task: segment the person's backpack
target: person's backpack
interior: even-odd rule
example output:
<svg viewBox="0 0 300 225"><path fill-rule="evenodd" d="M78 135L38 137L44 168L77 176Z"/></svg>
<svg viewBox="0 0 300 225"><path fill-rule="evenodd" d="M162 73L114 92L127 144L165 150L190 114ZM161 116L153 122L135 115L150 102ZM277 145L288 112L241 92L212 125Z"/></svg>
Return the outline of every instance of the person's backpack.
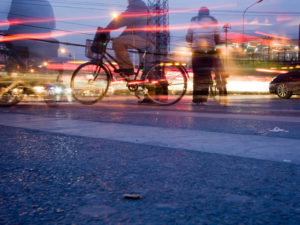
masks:
<svg viewBox="0 0 300 225"><path fill-rule="evenodd" d="M95 53L99 54L104 52L110 39L110 35L109 32L105 31L102 27L98 27L91 46L91 50L94 54Z"/></svg>

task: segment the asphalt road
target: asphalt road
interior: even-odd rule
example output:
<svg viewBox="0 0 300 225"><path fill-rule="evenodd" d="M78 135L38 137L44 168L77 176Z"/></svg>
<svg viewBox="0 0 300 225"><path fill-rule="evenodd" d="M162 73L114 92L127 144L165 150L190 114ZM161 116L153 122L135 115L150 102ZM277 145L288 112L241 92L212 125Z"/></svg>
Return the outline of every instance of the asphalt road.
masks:
<svg viewBox="0 0 300 225"><path fill-rule="evenodd" d="M206 106L192 106L190 97L186 97L176 105L166 107L143 105L137 105L135 97L108 97L98 104L86 106L75 103L61 103L57 108L50 108L39 102L23 102L16 106L8 108L0 108L0 170L1 174L0 187L0 224L300 224L300 116L300 98L295 97L289 100L281 100L273 96L241 96L237 95L229 97L227 106L221 105L211 99ZM124 199L124 194L135 194L139 199Z"/></svg>

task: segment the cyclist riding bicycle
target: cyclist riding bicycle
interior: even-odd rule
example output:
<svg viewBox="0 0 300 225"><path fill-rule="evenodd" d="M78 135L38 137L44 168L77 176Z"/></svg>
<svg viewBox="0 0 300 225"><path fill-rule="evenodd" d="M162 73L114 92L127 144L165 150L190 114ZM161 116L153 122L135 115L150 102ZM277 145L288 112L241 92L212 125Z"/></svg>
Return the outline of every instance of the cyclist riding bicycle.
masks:
<svg viewBox="0 0 300 225"><path fill-rule="evenodd" d="M118 37L113 40L112 46L115 52L116 59L119 66L119 69L114 72L121 73L128 75L134 75L134 68L129 56L128 49L144 49L154 47L153 43L149 39L146 30L150 13L149 9L146 5L142 0L128 0L128 5L127 10L117 17L110 22L106 28L107 31L110 31L118 29L122 27L126 27L122 34ZM146 62L150 62L152 59L151 54L147 54Z"/></svg>
<svg viewBox="0 0 300 225"><path fill-rule="evenodd" d="M149 18L151 17L149 8L146 5L142 0L128 0L128 5L127 10L117 17L112 20L105 29L109 32L118 29L122 27L126 27L122 34L118 37L113 40L112 47L115 53L116 59L120 69L115 70L116 73L122 73L126 75L134 75L134 67L129 55L128 49L152 49L151 53L154 49L154 45L150 39L150 35L146 31L147 26L149 23ZM153 55L149 53L150 54L146 54L144 59L146 63L144 69L146 72L153 59ZM153 102L145 97L143 100L138 103L149 103Z"/></svg>
<svg viewBox="0 0 300 225"><path fill-rule="evenodd" d="M182 64L175 62L171 59L155 62L152 58L154 49L149 48L154 46L150 37L154 37L150 27L152 21L150 11L142 0L128 0L129 4L127 10L118 17L112 20L105 29L98 27L96 34L93 40L87 40L86 45L86 56L92 60L78 66L72 75L70 86L72 90L72 96L78 101L86 105L94 104L101 100L107 93L111 81L120 76L121 80L125 81L129 91L134 93L139 100L142 93L145 98L137 103L145 104L171 105L177 103L183 97L186 92L187 86L187 72ZM117 38L113 40L113 47L116 57L112 56L107 50L107 45L110 40L110 32L122 27L126 27L123 33ZM138 66L134 67L130 59L128 51L130 49L137 49L140 57ZM118 62L117 66L112 62ZM113 70L117 73L112 73Z"/></svg>

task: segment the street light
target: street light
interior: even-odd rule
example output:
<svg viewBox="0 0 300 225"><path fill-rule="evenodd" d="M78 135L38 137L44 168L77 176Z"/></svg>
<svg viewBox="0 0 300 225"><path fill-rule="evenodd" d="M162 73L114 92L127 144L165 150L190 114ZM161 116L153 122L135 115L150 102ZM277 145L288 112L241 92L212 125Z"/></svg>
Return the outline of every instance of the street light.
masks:
<svg viewBox="0 0 300 225"><path fill-rule="evenodd" d="M257 0L257 1L246 8L243 13L243 22L242 26L243 24L242 35L243 41L243 43L245 38L244 37L244 31L245 21L244 23L245 19L245 15L247 10L253 6L263 1L264 0Z"/></svg>
<svg viewBox="0 0 300 225"><path fill-rule="evenodd" d="M59 53L60 53L62 57L67 57L70 59L74 58L72 59L75 60L75 51L73 55L73 52L69 49L67 49L63 47L62 47L60 48L59 49Z"/></svg>
<svg viewBox="0 0 300 225"><path fill-rule="evenodd" d="M117 12L113 12L112 15L113 19L115 19L119 17L119 14Z"/></svg>
<svg viewBox="0 0 300 225"><path fill-rule="evenodd" d="M59 48L60 53L65 54L66 53L66 49L64 48Z"/></svg>

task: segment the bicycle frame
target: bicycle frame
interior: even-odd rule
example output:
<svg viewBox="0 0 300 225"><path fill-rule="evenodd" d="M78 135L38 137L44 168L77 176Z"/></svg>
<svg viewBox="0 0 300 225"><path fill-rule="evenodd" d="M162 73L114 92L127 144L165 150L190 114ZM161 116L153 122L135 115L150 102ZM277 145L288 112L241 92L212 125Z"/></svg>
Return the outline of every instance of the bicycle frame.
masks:
<svg viewBox="0 0 300 225"><path fill-rule="evenodd" d="M151 60L147 62L146 67L144 67L144 62L148 57L145 58L147 51L137 49L134 53L139 53L139 64L134 73L133 71L134 78L130 77L131 74L127 75L123 73L116 73L122 78L118 81L125 81L130 92L134 92L135 96L140 100L140 95L146 96L154 103L161 105L170 105L179 101L184 95L186 91L188 74L185 68L179 63L172 60L161 62L155 62ZM72 94L75 99L80 102L87 105L93 104L101 100L105 95L112 80L117 81L113 70L119 69L113 61L118 61L110 53L106 52L107 40L103 40L96 44L100 47L95 47L91 40L86 40L86 56L91 59L91 61L81 65L73 72L70 84L72 89ZM98 74L100 75L99 83L98 80ZM89 66L94 66L92 70ZM85 78L80 78L82 76Z"/></svg>
<svg viewBox="0 0 300 225"><path fill-rule="evenodd" d="M97 61L97 65L105 65L105 61L106 62L115 70L118 68L112 63L112 61L116 62L117 61L112 55L105 51L101 56L100 58L95 59L93 59ZM133 80L129 80L127 76L121 73L117 73L127 82L132 81L136 81L138 76L140 72L143 68L143 65L140 61L139 64L138 69L133 75L135 76ZM114 76L110 68L108 67L107 68L110 72L113 79ZM142 52L138 52L136 53L140 53ZM144 55L146 53L145 51Z"/></svg>

